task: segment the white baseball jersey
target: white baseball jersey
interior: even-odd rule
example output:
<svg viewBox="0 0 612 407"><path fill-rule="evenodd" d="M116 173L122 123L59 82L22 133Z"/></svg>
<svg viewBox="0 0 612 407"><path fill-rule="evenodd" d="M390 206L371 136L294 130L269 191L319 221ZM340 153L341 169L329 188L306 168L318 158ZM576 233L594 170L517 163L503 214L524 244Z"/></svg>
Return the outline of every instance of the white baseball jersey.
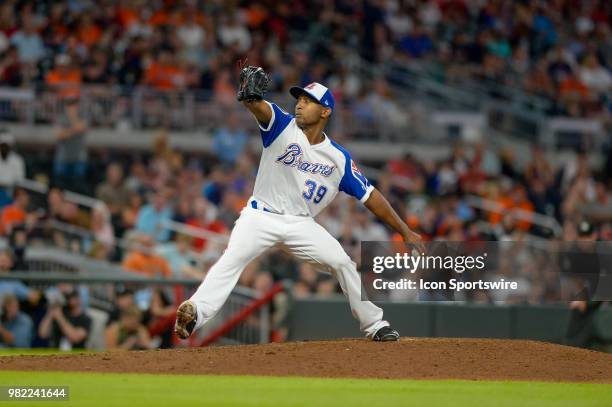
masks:
<svg viewBox="0 0 612 407"><path fill-rule="evenodd" d="M294 118L275 104L269 103L272 109L272 118L265 128L259 123L263 146L263 150L252 197L249 202L252 207L280 214L314 217L330 203L340 190L365 203L374 188L359 170L348 152L326 135L324 141L312 146L303 131L298 127Z"/></svg>

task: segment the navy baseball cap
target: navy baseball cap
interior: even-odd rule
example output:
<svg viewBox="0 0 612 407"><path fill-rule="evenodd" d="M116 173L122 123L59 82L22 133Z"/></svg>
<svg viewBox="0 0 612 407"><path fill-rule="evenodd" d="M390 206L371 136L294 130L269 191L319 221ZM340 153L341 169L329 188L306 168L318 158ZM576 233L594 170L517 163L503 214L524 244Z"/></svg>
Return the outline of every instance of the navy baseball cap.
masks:
<svg viewBox="0 0 612 407"><path fill-rule="evenodd" d="M331 92L328 88L316 82L314 82L307 85L303 88L295 86L290 89L290 93L293 97L297 99L300 95L305 94L315 100L320 104L333 110L335 105L335 101Z"/></svg>

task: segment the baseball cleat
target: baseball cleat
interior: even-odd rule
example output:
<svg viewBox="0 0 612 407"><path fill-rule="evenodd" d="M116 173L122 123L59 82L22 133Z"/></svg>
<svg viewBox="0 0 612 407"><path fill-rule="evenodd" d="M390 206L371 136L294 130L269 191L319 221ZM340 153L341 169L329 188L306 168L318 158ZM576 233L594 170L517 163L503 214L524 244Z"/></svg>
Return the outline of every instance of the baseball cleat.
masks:
<svg viewBox="0 0 612 407"><path fill-rule="evenodd" d="M174 330L177 336L182 339L187 339L192 333L195 327L197 319L197 313L195 304L191 300L186 300L180 304L177 310L176 319Z"/></svg>
<svg viewBox="0 0 612 407"><path fill-rule="evenodd" d="M381 327L373 336L371 340L380 342L393 341L399 341L400 336L398 332L389 326Z"/></svg>

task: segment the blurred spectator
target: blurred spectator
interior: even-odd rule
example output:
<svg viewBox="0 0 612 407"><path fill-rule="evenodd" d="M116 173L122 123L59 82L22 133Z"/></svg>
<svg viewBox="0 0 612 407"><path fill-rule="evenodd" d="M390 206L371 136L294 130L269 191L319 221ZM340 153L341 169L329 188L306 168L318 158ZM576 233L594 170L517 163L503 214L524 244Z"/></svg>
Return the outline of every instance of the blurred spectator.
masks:
<svg viewBox="0 0 612 407"><path fill-rule="evenodd" d="M317 271L311 263L304 262L299 264L298 271L297 282L300 283L296 289L299 292L306 293L304 292L312 293L316 288L318 275Z"/></svg>
<svg viewBox="0 0 612 407"><path fill-rule="evenodd" d="M0 82L12 87L19 87L22 83L24 79L23 76L24 70L22 65L19 60L17 48L15 46L11 46L0 56Z"/></svg>
<svg viewBox="0 0 612 407"><path fill-rule="evenodd" d="M57 298L49 302L48 311L41 321L38 330L39 336L44 339L48 339L50 347L66 350L84 348L91 328L91 320L83 311L81 305L81 299L78 291L74 290L67 293L65 297L66 305L63 305L61 300Z"/></svg>
<svg viewBox="0 0 612 407"><path fill-rule="evenodd" d="M138 217L142 206L142 199L139 193L135 192L131 192L129 196L129 201L127 205L121 209L121 226L123 230L135 228L138 221ZM118 234L120 237L123 233L118 230Z"/></svg>
<svg viewBox="0 0 612 407"><path fill-rule="evenodd" d="M236 113L232 111L227 116L226 126L220 128L215 131L213 135L213 151L216 157L225 163L231 164L235 163L242 154L247 144L248 136L244 129L240 128L238 125L238 119Z"/></svg>
<svg viewBox="0 0 612 407"><path fill-rule="evenodd" d="M555 96L555 84L547 69L547 65L545 59L536 63L533 71L528 73L527 76L524 80L524 86L527 91L539 96L551 98Z"/></svg>
<svg viewBox="0 0 612 407"><path fill-rule="evenodd" d="M411 154L407 154L401 159L391 159L387 164L387 170L391 177L390 181L392 186L397 192L402 193L407 191L418 192L423 189L425 180L422 173L422 168L416 159Z"/></svg>
<svg viewBox="0 0 612 407"><path fill-rule="evenodd" d="M166 188L162 188L151 195L150 203L141 207L139 211L136 225L136 229L141 232L154 236L157 241L164 242L168 240L170 236L170 231L164 225L165 222L172 220L172 209L169 202L171 192Z"/></svg>
<svg viewBox="0 0 612 407"><path fill-rule="evenodd" d="M567 99L574 98L584 102L588 98L589 94L589 90L585 84L571 71L568 73L563 75L559 82L559 93L562 99Z"/></svg>
<svg viewBox="0 0 612 407"><path fill-rule="evenodd" d="M538 144L534 144L532 148L531 158L525 169L525 178L528 180L540 180L546 183L552 182L554 174L553 168L548 158L546 157L544 149Z"/></svg>
<svg viewBox="0 0 612 407"><path fill-rule="evenodd" d="M206 199L199 197L194 203L194 217L185 222L190 226L206 231L218 234L222 234L226 232L226 228L223 223L215 219L210 213L209 208L211 206ZM208 239L198 238L193 241L193 248L197 251L203 251L207 249Z"/></svg>
<svg viewBox="0 0 612 407"><path fill-rule="evenodd" d="M4 32L2 31L0 31L0 53L4 52L9 46L10 44L8 38Z"/></svg>
<svg viewBox="0 0 612 407"><path fill-rule="evenodd" d="M16 46L19 54L19 58L22 63L35 64L41 60L45 55L45 50L43 41L38 33L34 17L30 14L22 14L21 29L12 35L10 42Z"/></svg>
<svg viewBox="0 0 612 407"><path fill-rule="evenodd" d="M302 281L298 281L293 284L292 289L292 295L297 299L307 298L311 296L311 290L309 286L306 282Z"/></svg>
<svg viewBox="0 0 612 407"><path fill-rule="evenodd" d="M83 69L83 82L90 85L90 91L94 92L94 94L102 96L110 96L113 94L108 91L105 85L109 83L113 83L117 80L111 67L108 54L101 48L94 48Z"/></svg>
<svg viewBox="0 0 612 407"><path fill-rule="evenodd" d="M113 214L117 213L119 209L128 203L130 191L123 185L123 169L120 164L115 162L116 163L110 163L106 168L106 179L96 189L96 198L97 198L105 203Z"/></svg>
<svg viewBox="0 0 612 407"><path fill-rule="evenodd" d="M251 45L251 35L247 28L238 19L238 13L234 12L225 13L221 18L217 34L220 42L223 47L228 48L236 47L236 51L244 54Z"/></svg>
<svg viewBox="0 0 612 407"><path fill-rule="evenodd" d="M316 291L316 295L323 297L328 297L337 293L338 284L334 277L330 275L326 274L320 274L317 285Z"/></svg>
<svg viewBox="0 0 612 407"><path fill-rule="evenodd" d="M155 61L151 63L145 72L144 83L151 86L156 89L166 91L180 89L185 86L185 74L179 65L177 65L171 51L168 49L162 49L159 52Z"/></svg>
<svg viewBox="0 0 612 407"><path fill-rule="evenodd" d="M46 83L49 89L53 91L58 96L60 100L75 100L79 98L80 92L80 87L82 79L80 70L71 66L71 61L70 56L63 54L58 54L55 59L55 68L47 73L46 79Z"/></svg>
<svg viewBox="0 0 612 407"><path fill-rule="evenodd" d="M78 192L83 191L84 186L82 181L86 174L87 168L87 158L88 156L85 137L87 129L87 125L80 115L79 110L79 103L78 99L67 99L64 104L64 110L59 122L59 126L56 132L57 142L54 159L54 175L62 186L67 189Z"/></svg>
<svg viewBox="0 0 612 407"><path fill-rule="evenodd" d="M28 301L31 303L37 303L40 298L40 293L37 291L29 288L22 282L18 280L8 280L0 279L0 297L7 294L15 295L19 301ZM0 250L0 276L13 270L14 265L13 254L9 249Z"/></svg>
<svg viewBox="0 0 612 407"><path fill-rule="evenodd" d="M389 235L384 226L374 221L368 209L361 205L356 205L351 221L353 233L357 241L386 241L389 239Z"/></svg>
<svg viewBox="0 0 612 407"><path fill-rule="evenodd" d="M2 308L0 314L0 348L4 347L21 348L30 348L33 336L33 323L30 317L26 314L20 311L20 307L19 302L16 296L11 293L0 298L2 304Z"/></svg>
<svg viewBox="0 0 612 407"><path fill-rule="evenodd" d="M114 322L118 321L123 311L136 304L135 303L134 293L132 289L125 287L121 287L116 290L113 304L113 308L109 314L107 322L107 326Z"/></svg>
<svg viewBox="0 0 612 407"><path fill-rule="evenodd" d="M135 241L132 248L128 253L123 261L123 268L130 271L146 275L150 277L171 277L172 271L167 261L162 257L155 253L155 248L156 244L153 238L149 235L140 233L135 237Z"/></svg>
<svg viewBox="0 0 612 407"><path fill-rule="evenodd" d="M144 316L144 322L148 328L149 332L153 332L153 329L158 327L161 321L165 321L170 317L174 315L176 311L176 306L168 295L162 288L157 287L152 290L150 306ZM172 347L173 325L169 325L161 332L155 332L156 340L159 341L158 346L161 348L168 348Z"/></svg>
<svg viewBox="0 0 612 407"><path fill-rule="evenodd" d="M272 287L274 282L271 273L266 271L261 271L256 274L253 285L253 289L261 296L268 292Z"/></svg>
<svg viewBox="0 0 612 407"><path fill-rule="evenodd" d="M25 224L26 220L29 202L29 195L24 189L16 189L15 192L14 202L12 204L5 207L0 211L0 235L7 234L5 235L10 235L14 226Z"/></svg>
<svg viewBox="0 0 612 407"><path fill-rule="evenodd" d="M589 220L593 222L612 222L612 194L603 182L596 182L595 187L594 194L590 200L585 193L586 184L582 181L578 181L574 188L570 190L564 209L568 215L574 214L581 218Z"/></svg>
<svg viewBox="0 0 612 407"><path fill-rule="evenodd" d="M48 219L53 219L58 220L60 219L63 206L64 202L64 198L63 193L60 189L56 187L52 187L48 192L47 197L47 202L46 215Z"/></svg>
<svg viewBox="0 0 612 407"><path fill-rule="evenodd" d="M59 216L59 220L65 223L81 228L86 229L90 228L91 223L91 219L88 213L85 209L81 209L76 203L65 201L62 203L61 210Z"/></svg>
<svg viewBox="0 0 612 407"><path fill-rule="evenodd" d="M12 228L12 233L9 239L9 247L11 247L13 254L13 269L20 271L28 271L29 267L28 263L26 260L26 252L28 245L28 238L29 240L28 232L25 226L17 226Z"/></svg>
<svg viewBox="0 0 612 407"><path fill-rule="evenodd" d="M590 91L597 95L604 94L612 89L612 76L609 71L600 65L598 61L596 53L590 53L585 56L579 72L579 76L582 82L588 87Z"/></svg>
<svg viewBox="0 0 612 407"><path fill-rule="evenodd" d="M105 250L110 254L114 248L115 242L115 235L111 221L110 213L104 204L97 204L92 210L91 230L94 236L96 242L102 244Z"/></svg>
<svg viewBox="0 0 612 407"><path fill-rule="evenodd" d="M190 236L182 234L177 234L174 243L168 243L158 246L157 253L167 260L171 268L174 277L183 278L188 277L186 278L202 279L204 276L202 272L195 267L195 263L193 259L193 253L191 252L192 244L192 239Z"/></svg>
<svg viewBox="0 0 612 407"><path fill-rule="evenodd" d="M124 183L123 168L119 163L113 162L106 167L106 177L105 181L97 186L95 193L96 198L102 201L107 205L112 217L118 217L122 208L126 207L128 205L130 198L130 192Z"/></svg>
<svg viewBox="0 0 612 407"><path fill-rule="evenodd" d="M173 221L181 223L185 223L193 217L193 203L188 193L184 193L178 200L174 212Z"/></svg>
<svg viewBox="0 0 612 407"><path fill-rule="evenodd" d="M383 129L391 130L397 126L403 126L407 124L407 117L401 111L393 96L391 88L386 80L382 79L374 80L373 89L367 98L369 109L374 116L376 121L382 123L393 124L393 126L384 126Z"/></svg>
<svg viewBox="0 0 612 407"><path fill-rule="evenodd" d="M405 52L407 56L414 58L420 58L425 56L433 51L433 44L431 39L422 26L415 24L409 34L400 40L400 49Z"/></svg>
<svg viewBox="0 0 612 407"><path fill-rule="evenodd" d="M199 67L203 67L205 60L203 48L207 33L198 19L199 15L195 12L188 12L184 23L177 28L177 35L183 46L182 56L185 60L190 62Z"/></svg>
<svg viewBox="0 0 612 407"><path fill-rule="evenodd" d="M82 44L88 47L91 47L100 41L103 33L101 29L93 20L92 16L86 13L81 20L78 26L77 31L77 38L80 42Z"/></svg>
<svg viewBox="0 0 612 407"><path fill-rule="evenodd" d="M219 103L223 108L230 108L234 106L235 96L235 85L229 72L225 71L221 71L217 76L213 84L213 91L215 102Z"/></svg>
<svg viewBox="0 0 612 407"><path fill-rule="evenodd" d="M146 328L142 323L142 313L135 305L131 305L121 311L119 320L106 327L105 336L107 350L108 349L141 350L150 348L151 344L151 339Z"/></svg>
<svg viewBox="0 0 612 407"><path fill-rule="evenodd" d="M5 129L0 129L0 208L11 202L12 190L17 182L25 178L25 164L23 159L13 148L15 141L14 136Z"/></svg>
<svg viewBox="0 0 612 407"><path fill-rule="evenodd" d="M398 9L388 13L385 17L386 18L386 22L390 29L393 37L395 40L399 40L409 33L414 25L413 20L410 15L408 8L406 4L397 5Z"/></svg>

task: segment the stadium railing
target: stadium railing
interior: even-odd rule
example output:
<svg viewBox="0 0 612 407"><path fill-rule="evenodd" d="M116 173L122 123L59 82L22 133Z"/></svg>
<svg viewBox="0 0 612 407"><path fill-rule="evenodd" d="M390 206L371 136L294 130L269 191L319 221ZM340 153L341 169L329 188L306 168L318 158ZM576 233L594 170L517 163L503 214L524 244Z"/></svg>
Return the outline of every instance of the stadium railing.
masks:
<svg viewBox="0 0 612 407"><path fill-rule="evenodd" d="M594 135L595 141L594 150L598 150L605 141L605 134L600 120L548 116L554 109L554 100L532 93L514 85L495 82L476 81L467 77L462 77L440 80L437 67L427 61L387 61L383 64L373 64L358 58L349 65L363 77L368 79L385 78L395 86L393 90L402 100L402 106L406 106L408 101L415 99L433 111L476 112L484 114L487 126L501 130L515 137L542 144L548 148L576 148L580 145L583 134Z"/></svg>
<svg viewBox="0 0 612 407"><path fill-rule="evenodd" d="M161 226L172 232L183 234L195 239L206 239L218 244L225 245L228 240L228 236L224 234L206 230L175 221L165 221ZM53 220L48 220L44 222L44 227L62 232L91 241L95 241L94 233L91 230L64 222ZM63 190L63 198L67 201L91 210L97 207L102 207L108 210L107 206L103 201L81 194L66 190ZM42 183L27 179L17 181L16 185L29 191L40 195L38 201L48 193L48 187ZM115 236L115 242L114 246L123 249L129 248L129 244L128 239L121 239ZM190 255L193 259L199 261L202 254L192 252Z"/></svg>
<svg viewBox="0 0 612 407"><path fill-rule="evenodd" d="M487 126L523 140L541 143L550 148L574 147L580 144L582 134L594 134L597 142L595 149L605 140L601 122L595 119L551 118L545 113L547 100L511 87L495 88L504 97L496 98L486 96L489 91L481 89L483 85L470 83L464 86L441 83L431 78L428 73L409 64L401 69L391 65L384 68L358 64L368 81L381 76L395 82L394 97L368 107L374 114L363 114L360 110L369 103L368 99L355 98L340 102L330 124L332 133L346 135L355 140L401 141L426 142L456 140L456 134L436 127L431 115L447 112L484 114ZM203 90L161 91L146 87L123 88L116 86L102 88L90 85L81 87L81 109L91 127L102 129L109 128L125 132L150 129L167 128L185 135L199 135L223 126L229 112L234 111L240 127L246 128L252 125L252 118L244 109L240 109L233 98L226 100ZM0 119L7 122L34 125L54 124L61 113L62 98L50 91L18 90L11 88L0 88ZM289 109L295 102L286 94L270 94L269 98Z"/></svg>

